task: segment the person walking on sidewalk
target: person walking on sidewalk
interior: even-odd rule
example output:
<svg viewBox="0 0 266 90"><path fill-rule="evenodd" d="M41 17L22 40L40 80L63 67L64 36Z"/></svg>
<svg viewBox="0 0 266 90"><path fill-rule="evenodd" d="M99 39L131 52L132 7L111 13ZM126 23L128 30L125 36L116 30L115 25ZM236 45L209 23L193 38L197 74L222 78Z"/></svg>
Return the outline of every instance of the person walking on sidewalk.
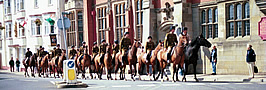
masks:
<svg viewBox="0 0 266 90"><path fill-rule="evenodd" d="M12 56L10 62L9 60L10 70L12 72L14 72L14 61Z"/></svg>
<svg viewBox="0 0 266 90"><path fill-rule="evenodd" d="M252 50L252 45L248 45L247 48L246 63L247 61L249 72L249 78L254 78L254 69L256 58L255 60L256 56L255 58L256 55L253 49Z"/></svg>
<svg viewBox="0 0 266 90"><path fill-rule="evenodd" d="M217 57L217 50L216 46L213 46L213 48L211 52L210 63L211 61L212 65L213 73L210 75L216 75L216 71Z"/></svg>
<svg viewBox="0 0 266 90"><path fill-rule="evenodd" d="M18 58L16 58L16 64L17 70L19 73L20 62Z"/></svg>

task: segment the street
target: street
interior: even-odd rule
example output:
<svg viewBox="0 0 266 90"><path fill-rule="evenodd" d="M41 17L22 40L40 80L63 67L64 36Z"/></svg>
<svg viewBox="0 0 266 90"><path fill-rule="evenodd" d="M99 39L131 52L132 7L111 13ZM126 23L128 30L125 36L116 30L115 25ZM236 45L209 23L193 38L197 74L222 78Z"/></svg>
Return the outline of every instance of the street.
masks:
<svg viewBox="0 0 266 90"><path fill-rule="evenodd" d="M203 81L197 82L193 81L193 77L189 76L186 78L188 78L188 82L176 82L174 83L170 81L161 82L160 80L156 81L152 81L146 80L142 81L136 80L137 81L132 81L129 79L128 81L120 80L106 80L106 76L104 74L103 76L103 80L92 79L86 80L82 79L78 79L78 81L82 81L82 83L88 84L89 87L85 88L77 88L80 89L95 89L116 90L145 90L149 89L156 90L160 90L165 89L170 90L177 89L196 90L194 89L201 90L208 90L212 89L219 90L228 90L232 89L245 90L262 90L266 88L266 84L264 80L264 82L249 82L229 81L215 81L217 82L209 81ZM4 73L1 69L0 76L0 86L1 90L50 90L57 89L54 83L58 81L62 81L62 79L56 78L58 79L51 78L29 77L25 78L22 72L16 73L12 73L5 71ZM77 89L75 88L68 88L71 89Z"/></svg>

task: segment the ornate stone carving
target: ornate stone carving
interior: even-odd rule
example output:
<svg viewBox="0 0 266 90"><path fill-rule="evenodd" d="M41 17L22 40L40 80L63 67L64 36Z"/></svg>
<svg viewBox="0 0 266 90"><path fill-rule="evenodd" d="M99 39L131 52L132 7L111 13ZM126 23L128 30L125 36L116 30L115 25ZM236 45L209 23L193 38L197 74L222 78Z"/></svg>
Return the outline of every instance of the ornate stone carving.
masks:
<svg viewBox="0 0 266 90"><path fill-rule="evenodd" d="M160 9L161 10L158 12L162 12L166 13L166 17L163 17L164 20L169 20L169 19L173 20L174 18L172 14L171 14L174 10L173 6L172 8L171 6L167 1L165 4L166 8Z"/></svg>

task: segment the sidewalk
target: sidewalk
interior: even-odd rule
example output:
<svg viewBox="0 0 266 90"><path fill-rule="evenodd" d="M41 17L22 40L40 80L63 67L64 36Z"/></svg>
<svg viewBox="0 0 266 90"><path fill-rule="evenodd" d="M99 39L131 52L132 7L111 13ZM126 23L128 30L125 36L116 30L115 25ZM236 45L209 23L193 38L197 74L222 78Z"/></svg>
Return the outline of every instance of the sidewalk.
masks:
<svg viewBox="0 0 266 90"><path fill-rule="evenodd" d="M248 75L221 75L217 74L219 75L202 74L197 74L197 77L200 82L266 82L266 73L257 73L259 74L255 74L255 77L251 79L248 79ZM0 74L3 73L7 73L19 75L24 75L24 72L11 72L8 70L0 70ZM194 79L194 75L192 74L186 76L187 81L192 82L196 81ZM142 80L148 80L152 79L153 80L152 76L148 77L150 76L145 75L141 75ZM131 74L127 74L126 77L127 79L131 80L130 75ZM137 79L135 80L139 80L139 75L138 74L135 78ZM181 76L179 75L179 80L183 80L182 79L183 76ZM102 75L103 79L106 79L106 75ZM168 75L170 81L172 79L171 76L172 75ZM116 74L117 78L119 78L119 74ZM89 76L89 73L86 73L86 76ZM113 79L114 78L114 74L112 74ZM165 77L164 75L164 78L166 81ZM157 80L160 80L160 76L159 79Z"/></svg>

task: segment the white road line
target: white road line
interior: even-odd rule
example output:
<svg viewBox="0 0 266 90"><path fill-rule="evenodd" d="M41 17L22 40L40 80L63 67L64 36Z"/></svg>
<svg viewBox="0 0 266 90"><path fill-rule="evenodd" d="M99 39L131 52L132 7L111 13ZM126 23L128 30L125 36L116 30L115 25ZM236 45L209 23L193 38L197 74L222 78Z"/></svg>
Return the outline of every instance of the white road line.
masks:
<svg viewBox="0 0 266 90"><path fill-rule="evenodd" d="M138 85L136 86L143 87L151 87L156 85L152 84L148 84L146 85Z"/></svg>
<svg viewBox="0 0 266 90"><path fill-rule="evenodd" d="M162 86L180 86L180 84L162 84Z"/></svg>
<svg viewBox="0 0 266 90"><path fill-rule="evenodd" d="M38 82L38 80L20 80L23 81L27 81Z"/></svg>
<svg viewBox="0 0 266 90"><path fill-rule="evenodd" d="M90 87L86 87L89 88L103 88L107 86L97 86L93 87L94 86Z"/></svg>
<svg viewBox="0 0 266 90"><path fill-rule="evenodd" d="M260 84L266 84L266 82L259 82L261 83L257 83Z"/></svg>
<svg viewBox="0 0 266 90"><path fill-rule="evenodd" d="M111 86L114 87L131 87L131 85L120 85L118 86Z"/></svg>
<svg viewBox="0 0 266 90"><path fill-rule="evenodd" d="M230 83L228 83L209 83L212 85L226 85Z"/></svg>
<svg viewBox="0 0 266 90"><path fill-rule="evenodd" d="M186 83L186 85L206 85L203 83Z"/></svg>
<svg viewBox="0 0 266 90"><path fill-rule="evenodd" d="M242 84L240 85L245 84L245 85L248 84L253 84L251 83L233 83L236 84Z"/></svg>
<svg viewBox="0 0 266 90"><path fill-rule="evenodd" d="M49 81L54 85L55 85L55 82L53 81Z"/></svg>

